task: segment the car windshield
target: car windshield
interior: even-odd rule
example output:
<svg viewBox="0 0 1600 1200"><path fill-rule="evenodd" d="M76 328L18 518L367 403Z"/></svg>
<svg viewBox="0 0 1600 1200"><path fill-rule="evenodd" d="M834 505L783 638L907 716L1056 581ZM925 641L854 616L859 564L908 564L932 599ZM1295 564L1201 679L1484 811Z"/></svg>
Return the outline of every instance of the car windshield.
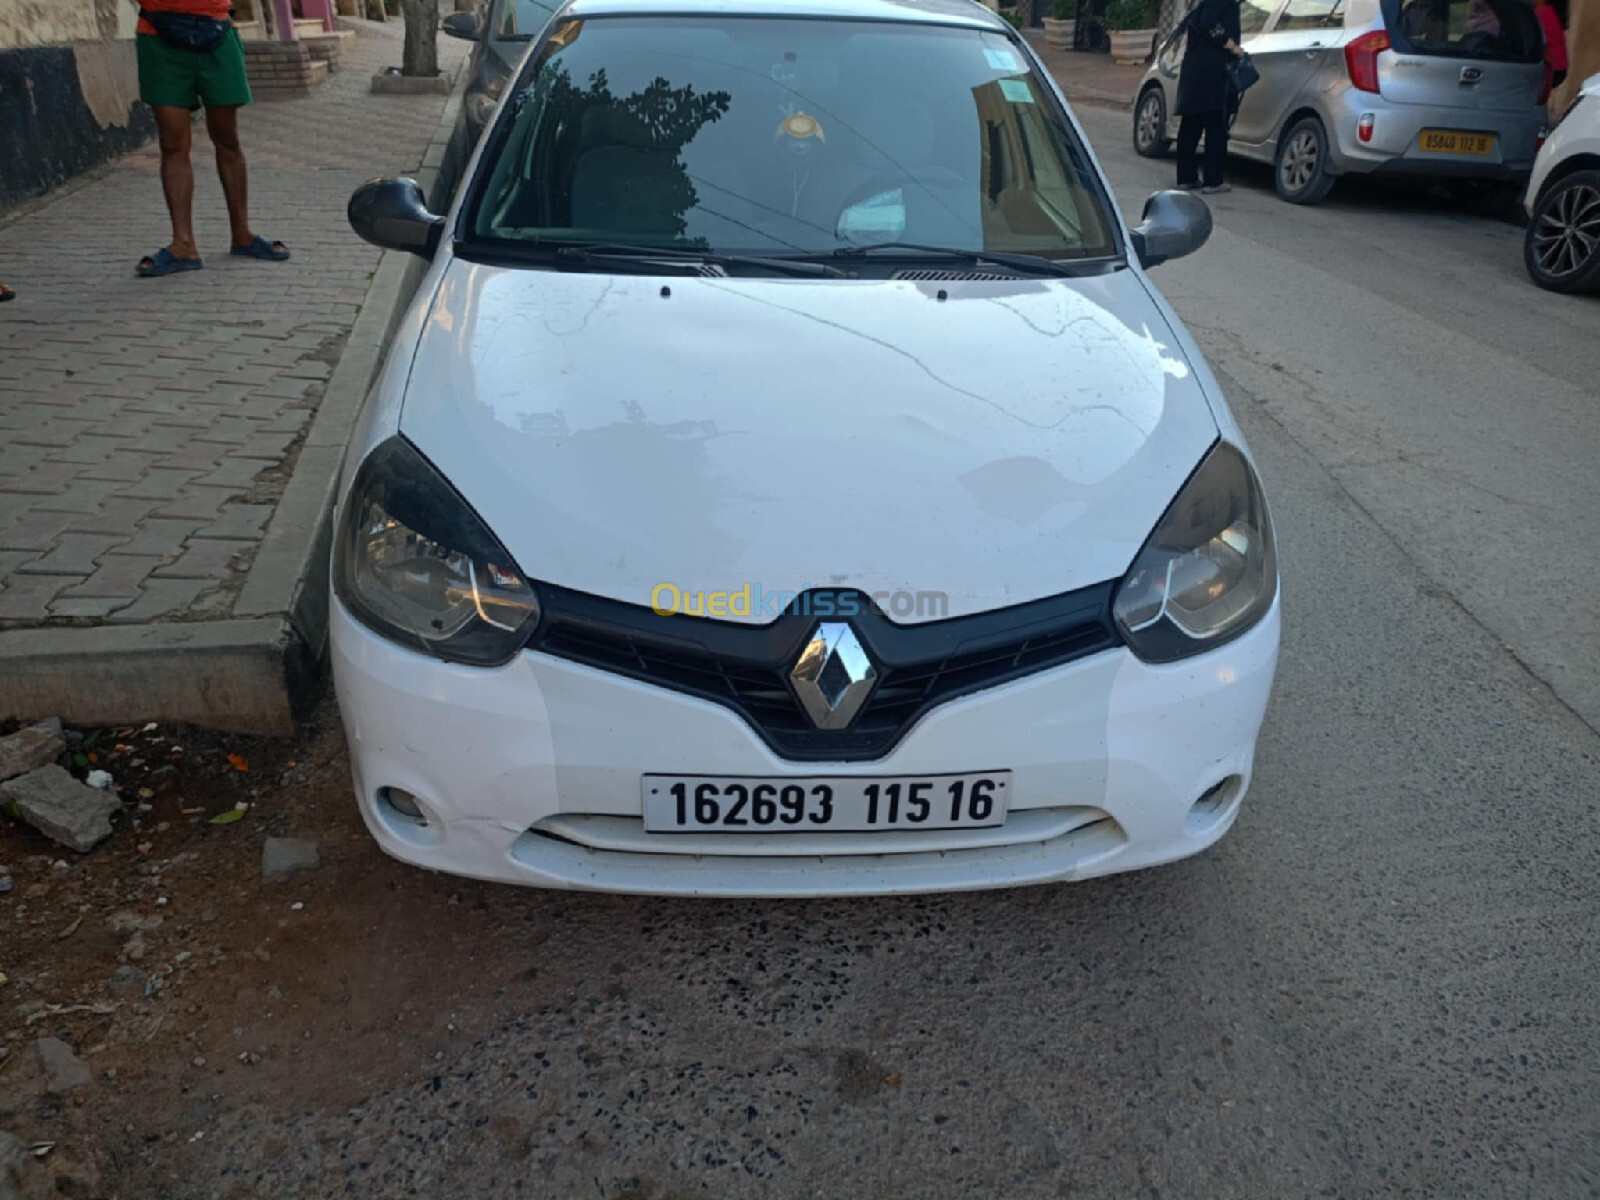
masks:
<svg viewBox="0 0 1600 1200"><path fill-rule="evenodd" d="M562 21L525 73L483 161L464 227L468 245L603 244L777 257L830 254L843 249L897 243L971 252L1002 251L1059 259L1111 256L1115 229L1086 153L1018 49L1001 33L968 28L821 19L626 16Z"/></svg>
<svg viewBox="0 0 1600 1200"><path fill-rule="evenodd" d="M1531 5L1524 0L1385 0L1390 31L1396 35L1397 48L1409 54L1483 59L1527 63L1539 62L1543 55L1543 36Z"/></svg>
<svg viewBox="0 0 1600 1200"><path fill-rule="evenodd" d="M495 36L500 39L525 39L534 37L546 26L555 10L556 2L542 3L538 0L504 0L501 10Z"/></svg>

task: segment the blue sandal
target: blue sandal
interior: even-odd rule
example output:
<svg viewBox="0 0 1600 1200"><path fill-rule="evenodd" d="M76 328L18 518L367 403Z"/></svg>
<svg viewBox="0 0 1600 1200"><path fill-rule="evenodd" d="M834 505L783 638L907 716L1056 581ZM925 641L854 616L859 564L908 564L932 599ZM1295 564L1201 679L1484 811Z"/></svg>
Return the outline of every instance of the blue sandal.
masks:
<svg viewBox="0 0 1600 1200"><path fill-rule="evenodd" d="M199 258L191 259L181 259L173 256L168 248L161 248L152 255L147 257L136 266L136 274L140 277L148 278L161 277L180 272L201 270L204 262Z"/></svg>
<svg viewBox="0 0 1600 1200"><path fill-rule="evenodd" d="M258 234L249 245L232 247L230 253L235 256L250 257L266 261L282 262L290 259L290 252L282 242L271 242Z"/></svg>

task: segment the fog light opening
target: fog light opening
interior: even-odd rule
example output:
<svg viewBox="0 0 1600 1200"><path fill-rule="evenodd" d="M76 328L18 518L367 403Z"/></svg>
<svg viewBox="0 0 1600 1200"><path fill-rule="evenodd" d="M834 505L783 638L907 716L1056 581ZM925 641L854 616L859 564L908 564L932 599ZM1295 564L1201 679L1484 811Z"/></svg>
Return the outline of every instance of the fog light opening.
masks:
<svg viewBox="0 0 1600 1200"><path fill-rule="evenodd" d="M1190 832L1197 834L1206 832L1219 822L1228 819L1236 806L1242 792L1243 782L1241 776L1235 775L1221 780L1206 791L1194 802L1188 814L1186 823Z"/></svg>
<svg viewBox="0 0 1600 1200"><path fill-rule="evenodd" d="M377 797L380 804L391 811L391 815L410 822L418 826L425 827L429 824L427 816L417 798L411 793L403 789L386 787L379 790Z"/></svg>

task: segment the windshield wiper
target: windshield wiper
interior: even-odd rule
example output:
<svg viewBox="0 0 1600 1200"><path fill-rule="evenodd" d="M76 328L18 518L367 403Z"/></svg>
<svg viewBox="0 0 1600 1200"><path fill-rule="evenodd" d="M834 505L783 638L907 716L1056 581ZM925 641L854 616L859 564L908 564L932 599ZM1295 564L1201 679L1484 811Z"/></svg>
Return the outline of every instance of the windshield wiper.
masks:
<svg viewBox="0 0 1600 1200"><path fill-rule="evenodd" d="M986 266L1008 268L1023 273L1066 277L1102 273L1118 260L1110 257L1101 257L1065 260L1055 260L1032 254L973 250L902 242L882 242L857 246L841 247L831 252L836 258L862 258L879 253L898 252L908 257L920 257L967 262L980 269Z"/></svg>
<svg viewBox="0 0 1600 1200"><path fill-rule="evenodd" d="M622 243L563 246L557 250L557 257L566 261L634 263L644 265L653 261L691 269L703 265L726 265L750 267L798 276L848 278L848 273L830 265L797 258L727 254L708 251L690 251Z"/></svg>

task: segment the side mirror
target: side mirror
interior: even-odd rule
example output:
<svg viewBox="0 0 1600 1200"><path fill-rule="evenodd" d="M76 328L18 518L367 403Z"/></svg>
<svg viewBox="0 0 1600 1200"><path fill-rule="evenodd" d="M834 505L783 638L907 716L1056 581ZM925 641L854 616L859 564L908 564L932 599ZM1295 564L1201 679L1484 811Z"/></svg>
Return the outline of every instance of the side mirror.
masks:
<svg viewBox="0 0 1600 1200"><path fill-rule="evenodd" d="M353 194L347 206L347 217L354 231L364 240L386 249L405 251L430 259L436 251L445 226L445 218L429 212L421 186L411 178L388 178L370 181Z"/></svg>
<svg viewBox="0 0 1600 1200"><path fill-rule="evenodd" d="M477 15L473 12L454 12L445 16L441 22L441 30L449 36L463 40L476 41L481 36Z"/></svg>
<svg viewBox="0 0 1600 1200"><path fill-rule="evenodd" d="M1213 217L1208 207L1200 198L1185 192L1168 190L1152 194L1145 203L1141 223L1131 231L1132 243L1141 265L1147 269L1168 261L1194 253L1206 243L1213 229Z"/></svg>

